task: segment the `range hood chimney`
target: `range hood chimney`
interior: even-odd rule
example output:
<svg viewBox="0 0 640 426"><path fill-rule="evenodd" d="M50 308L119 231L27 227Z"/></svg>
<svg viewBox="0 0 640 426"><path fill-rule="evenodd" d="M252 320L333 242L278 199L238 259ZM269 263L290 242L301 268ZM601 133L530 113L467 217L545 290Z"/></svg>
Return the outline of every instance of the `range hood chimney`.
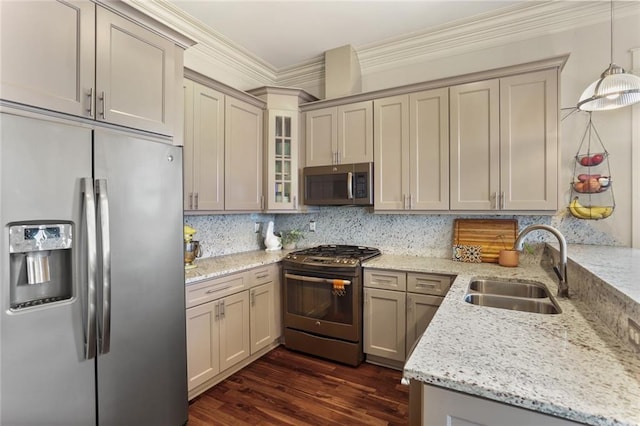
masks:
<svg viewBox="0 0 640 426"><path fill-rule="evenodd" d="M325 99L340 97L360 93L362 89L361 69L357 54L351 45L346 45L325 52Z"/></svg>

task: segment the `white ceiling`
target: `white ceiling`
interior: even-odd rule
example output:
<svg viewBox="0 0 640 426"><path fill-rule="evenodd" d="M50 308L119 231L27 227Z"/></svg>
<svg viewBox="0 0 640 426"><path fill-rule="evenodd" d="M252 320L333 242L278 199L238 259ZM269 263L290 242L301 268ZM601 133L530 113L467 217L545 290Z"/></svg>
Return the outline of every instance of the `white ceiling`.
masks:
<svg viewBox="0 0 640 426"><path fill-rule="evenodd" d="M239 0L216 1L212 0L168 0L171 4L195 18L276 69L282 69L300 64L322 55L325 51L348 44L357 49L386 40L401 38L413 33L439 29L458 21L490 16L517 3L532 3L540 0L502 0L496 1L474 0L416 0L410 1L338 0L329 1L317 0L278 1L274 0L251 1Z"/></svg>

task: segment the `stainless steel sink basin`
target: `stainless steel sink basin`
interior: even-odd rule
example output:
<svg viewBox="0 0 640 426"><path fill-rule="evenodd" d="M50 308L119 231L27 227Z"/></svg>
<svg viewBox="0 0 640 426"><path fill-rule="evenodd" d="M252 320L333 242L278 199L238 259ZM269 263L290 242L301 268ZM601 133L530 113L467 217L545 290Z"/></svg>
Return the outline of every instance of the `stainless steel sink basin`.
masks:
<svg viewBox="0 0 640 426"><path fill-rule="evenodd" d="M471 280L467 293L464 298L465 302L476 305L527 312L545 314L557 314L561 313L561 309L552 297L544 284L540 283L524 281L513 281L497 279L478 279Z"/></svg>
<svg viewBox="0 0 640 426"><path fill-rule="evenodd" d="M469 303L476 305L483 306L534 313L547 314L557 314L561 313L560 308L554 303L552 299L545 299L523 298L503 296L488 294L480 294L476 293L466 295L464 300Z"/></svg>
<svg viewBox="0 0 640 426"><path fill-rule="evenodd" d="M550 296L546 288L541 284L526 282L516 282L486 279L472 280L469 286L469 290L484 294L491 294L518 297L535 298L549 298Z"/></svg>

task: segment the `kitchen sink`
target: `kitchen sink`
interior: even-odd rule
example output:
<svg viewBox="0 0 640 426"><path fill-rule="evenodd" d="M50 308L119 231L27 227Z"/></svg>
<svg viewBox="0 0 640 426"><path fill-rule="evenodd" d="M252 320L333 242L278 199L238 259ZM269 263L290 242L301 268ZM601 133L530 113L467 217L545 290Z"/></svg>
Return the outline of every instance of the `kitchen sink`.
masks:
<svg viewBox="0 0 640 426"><path fill-rule="evenodd" d="M557 314L561 313L560 308L550 299L538 299L502 296L491 294L476 294L467 294L464 299L468 303L476 305L526 312L545 314Z"/></svg>
<svg viewBox="0 0 640 426"><path fill-rule="evenodd" d="M537 298L549 298L550 296L548 291L544 285L530 282L517 282L497 280L487 279L477 279L472 281L469 286L469 290L484 294L490 294L516 297Z"/></svg>
<svg viewBox="0 0 640 426"><path fill-rule="evenodd" d="M526 312L545 314L558 314L562 312L560 308L550 294L545 285L541 283L522 281L514 281L495 279L475 279L470 282L467 293L464 298L465 302L476 305Z"/></svg>

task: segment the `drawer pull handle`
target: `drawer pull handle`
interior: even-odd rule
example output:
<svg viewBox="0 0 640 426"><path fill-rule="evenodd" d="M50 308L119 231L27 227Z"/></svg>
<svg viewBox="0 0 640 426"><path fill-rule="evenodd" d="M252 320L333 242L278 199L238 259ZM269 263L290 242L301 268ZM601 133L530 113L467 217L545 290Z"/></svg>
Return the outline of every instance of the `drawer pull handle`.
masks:
<svg viewBox="0 0 640 426"><path fill-rule="evenodd" d="M267 273L265 274L263 274L256 277L258 279L262 279L267 277L270 275Z"/></svg>
<svg viewBox="0 0 640 426"><path fill-rule="evenodd" d="M206 291L206 294L211 294L217 292L226 290L232 287L230 286L226 286L226 287L219 289L210 289Z"/></svg>

